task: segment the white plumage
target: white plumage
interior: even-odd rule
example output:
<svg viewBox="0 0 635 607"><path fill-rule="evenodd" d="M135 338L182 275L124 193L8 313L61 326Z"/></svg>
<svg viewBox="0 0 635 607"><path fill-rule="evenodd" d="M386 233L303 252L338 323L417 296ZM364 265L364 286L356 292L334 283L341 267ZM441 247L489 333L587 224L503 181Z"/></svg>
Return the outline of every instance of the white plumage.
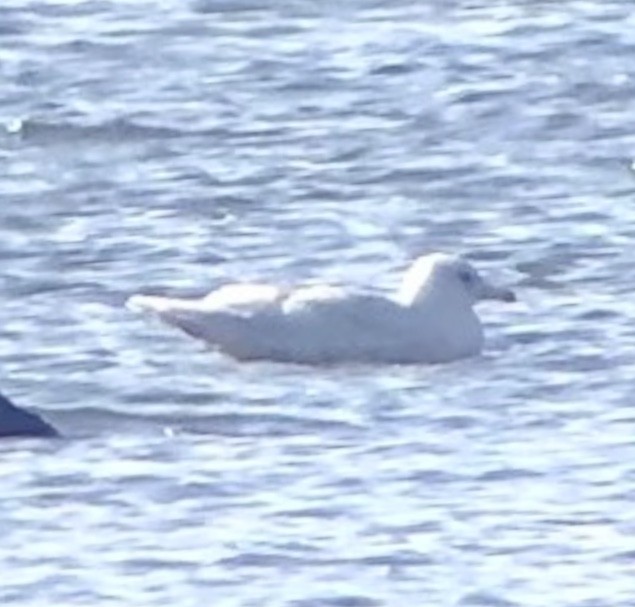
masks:
<svg viewBox="0 0 635 607"><path fill-rule="evenodd" d="M512 291L494 286L485 281L467 261L455 256L437 253L418 258L406 273L400 290L393 296L383 297L330 286L310 286L287 290L264 284L236 284L223 286L200 299L178 299L134 294L127 302L128 308L152 313L165 322L239 360L265 360L311 364L356 362L379 363L440 363L478 354L482 350L483 334L480 321L473 308L474 304L483 299L516 300Z"/></svg>

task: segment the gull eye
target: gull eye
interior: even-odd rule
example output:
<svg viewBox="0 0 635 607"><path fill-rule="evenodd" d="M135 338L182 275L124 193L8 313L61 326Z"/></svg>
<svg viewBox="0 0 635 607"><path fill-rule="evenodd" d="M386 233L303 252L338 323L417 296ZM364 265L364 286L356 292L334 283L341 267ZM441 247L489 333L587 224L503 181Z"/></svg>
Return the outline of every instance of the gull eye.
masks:
<svg viewBox="0 0 635 607"><path fill-rule="evenodd" d="M459 271L459 277L462 282L467 285L469 285L473 283L475 278L474 273L470 271L470 269L465 268L460 270Z"/></svg>

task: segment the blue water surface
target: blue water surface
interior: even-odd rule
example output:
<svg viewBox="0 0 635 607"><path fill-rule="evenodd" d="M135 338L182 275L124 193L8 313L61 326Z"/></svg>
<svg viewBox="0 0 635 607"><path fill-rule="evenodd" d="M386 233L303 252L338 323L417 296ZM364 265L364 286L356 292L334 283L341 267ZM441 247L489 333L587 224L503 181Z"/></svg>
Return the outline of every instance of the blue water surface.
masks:
<svg viewBox="0 0 635 607"><path fill-rule="evenodd" d="M635 246L635 16L627 0L548 1L415 0L166 0L162 2L111 0L6 0L0 9L0 376L4 394L48 417L67 437L60 441L8 440L0 445L3 496L0 502L0 603L5 606L284 607L631 607L635 602ZM482 357L440 367L344 367L325 369L232 362L125 309L122 302L135 291L195 294L234 279L291 283L324 280L392 288L411 257L433 249L463 253L492 278L516 288L519 304L483 306L488 345Z"/></svg>

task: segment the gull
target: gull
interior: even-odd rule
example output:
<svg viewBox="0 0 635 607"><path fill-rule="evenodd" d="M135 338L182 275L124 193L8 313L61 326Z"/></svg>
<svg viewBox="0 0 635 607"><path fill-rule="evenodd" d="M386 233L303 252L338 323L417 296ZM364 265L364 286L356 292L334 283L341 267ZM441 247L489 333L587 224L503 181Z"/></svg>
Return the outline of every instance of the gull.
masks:
<svg viewBox="0 0 635 607"><path fill-rule="evenodd" d="M131 296L126 303L130 309L147 313L224 353L240 361L260 360L311 365L353 363L398 364L427 364L444 363L480 354L484 341L482 324L474 309L475 304L484 300L516 301L515 294L509 289L490 284L465 258L443 253L434 253L418 257L406 272L400 288L394 294L385 296L328 285L305 286L287 290L270 284L231 284L223 286L198 299L184 299L139 294Z"/></svg>

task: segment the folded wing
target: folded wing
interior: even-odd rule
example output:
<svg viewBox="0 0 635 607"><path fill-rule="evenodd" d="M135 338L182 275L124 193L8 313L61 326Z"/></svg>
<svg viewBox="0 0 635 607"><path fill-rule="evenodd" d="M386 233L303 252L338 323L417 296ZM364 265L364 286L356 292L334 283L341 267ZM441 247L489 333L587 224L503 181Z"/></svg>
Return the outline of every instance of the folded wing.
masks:
<svg viewBox="0 0 635 607"><path fill-rule="evenodd" d="M164 322L178 328L190 336L201 340L238 359L263 359L314 364L351 360L370 361L381 358L387 349L400 348L412 337L405 318L407 311L394 301L374 295L351 292L331 286L315 286L286 291L267 285L229 285L212 292L203 299L178 299L140 295L132 296L128 302L130 308L155 314Z"/></svg>

